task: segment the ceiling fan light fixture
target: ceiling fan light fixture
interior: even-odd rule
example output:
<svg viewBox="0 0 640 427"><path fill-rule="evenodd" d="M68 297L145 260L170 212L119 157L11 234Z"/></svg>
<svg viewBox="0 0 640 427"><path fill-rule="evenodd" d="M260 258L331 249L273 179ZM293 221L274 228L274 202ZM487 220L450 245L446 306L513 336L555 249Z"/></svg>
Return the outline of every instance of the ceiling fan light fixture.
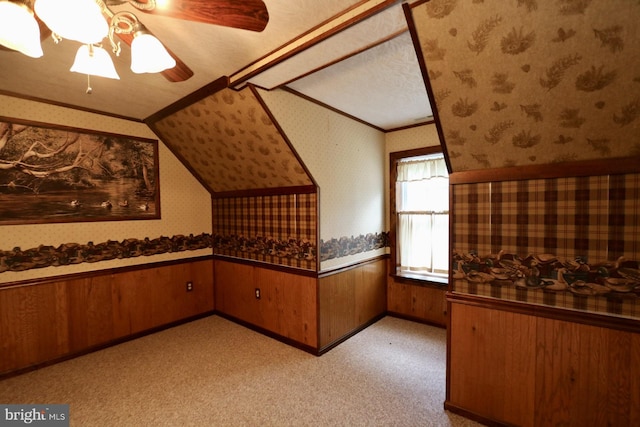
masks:
<svg viewBox="0 0 640 427"><path fill-rule="evenodd" d="M114 79L120 79L112 60L107 51L100 47L91 45L82 45L77 52L74 63L69 71L90 75Z"/></svg>
<svg viewBox="0 0 640 427"><path fill-rule="evenodd" d="M95 0L36 0L34 6L35 12L42 21L56 34L65 39L77 41L87 44L99 43L102 39L108 35L109 27L107 22L103 16L101 8Z"/></svg>
<svg viewBox="0 0 640 427"><path fill-rule="evenodd" d="M20 52L30 57L38 58L44 55L40 43L40 30L37 22L33 15L33 12L25 3L2 0L0 3L0 44L9 48Z"/></svg>
<svg viewBox="0 0 640 427"><path fill-rule="evenodd" d="M171 56L159 40L143 27L134 33L134 38L131 45L131 70L135 73L157 73L175 67L176 63L175 59Z"/></svg>

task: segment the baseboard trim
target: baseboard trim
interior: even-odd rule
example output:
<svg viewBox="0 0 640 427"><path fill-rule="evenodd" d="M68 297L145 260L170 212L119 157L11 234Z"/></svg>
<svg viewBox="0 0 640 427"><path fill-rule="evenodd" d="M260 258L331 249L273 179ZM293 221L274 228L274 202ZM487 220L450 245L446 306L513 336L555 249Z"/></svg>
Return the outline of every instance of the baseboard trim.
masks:
<svg viewBox="0 0 640 427"><path fill-rule="evenodd" d="M122 337L118 338L77 351L73 352L45 361L14 370L4 372L0 374L0 381L8 378L17 376L72 359L114 346L168 329L210 316L215 314L214 311L208 311L199 314L175 321Z"/></svg>
<svg viewBox="0 0 640 427"><path fill-rule="evenodd" d="M313 347L283 336L261 327L228 314L219 311L215 311L214 314L252 330L266 336L311 354L318 355L317 349Z"/></svg>
<svg viewBox="0 0 640 427"><path fill-rule="evenodd" d="M444 323L441 323L416 316L413 316L397 312L389 311L388 310L387 315L401 319L415 322L444 329L447 329L446 322L446 318Z"/></svg>
<svg viewBox="0 0 640 427"><path fill-rule="evenodd" d="M340 344L372 325L386 316L386 313L381 313L373 318L369 321L361 325L345 335L329 344L322 347L318 349L317 354L319 356L326 353Z"/></svg>
<svg viewBox="0 0 640 427"><path fill-rule="evenodd" d="M168 329L211 316L216 315L271 338L316 356L321 356L388 315L394 317L425 324L436 327L444 328L444 326L421 319L389 312L385 312L376 316L369 321L361 325L342 337L325 346L318 348L301 343L230 315L214 310L205 312L139 332L112 340L74 352L69 353L49 360L6 372L0 373L0 381L12 377L20 375L95 352Z"/></svg>
<svg viewBox="0 0 640 427"><path fill-rule="evenodd" d="M450 401L445 401L444 405L444 409L451 412L487 426L494 427L517 427L514 425L487 418L476 413L462 408L449 402Z"/></svg>

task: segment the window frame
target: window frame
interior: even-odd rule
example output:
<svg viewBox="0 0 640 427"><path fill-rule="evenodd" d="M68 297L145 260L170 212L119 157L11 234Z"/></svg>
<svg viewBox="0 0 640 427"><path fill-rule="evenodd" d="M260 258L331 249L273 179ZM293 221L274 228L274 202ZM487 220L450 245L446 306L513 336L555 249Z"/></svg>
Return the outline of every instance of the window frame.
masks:
<svg viewBox="0 0 640 427"><path fill-rule="evenodd" d="M394 152L389 153L389 187L390 229L389 234L390 256L390 264L391 268L389 274L395 281L417 285L441 288L448 287L450 272L446 277L441 280L431 276L420 277L419 275L408 274L398 272L399 268L397 251L398 249L398 226L396 204L396 198L397 162L405 158L436 154L445 154L440 146L433 146L421 148ZM449 225L449 243L451 240L451 226ZM451 220L451 209L449 209L449 223Z"/></svg>

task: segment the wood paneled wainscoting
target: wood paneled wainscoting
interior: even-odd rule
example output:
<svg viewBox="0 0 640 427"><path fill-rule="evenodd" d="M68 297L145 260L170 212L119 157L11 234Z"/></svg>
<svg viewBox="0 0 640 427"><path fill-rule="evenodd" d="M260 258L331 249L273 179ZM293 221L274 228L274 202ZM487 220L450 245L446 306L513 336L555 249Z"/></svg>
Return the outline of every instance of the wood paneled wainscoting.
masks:
<svg viewBox="0 0 640 427"><path fill-rule="evenodd" d="M216 313L292 345L312 352L316 347L317 332L316 309L317 305L315 273L302 270L296 270L269 264L262 264L239 260L215 259L215 287Z"/></svg>
<svg viewBox="0 0 640 427"><path fill-rule="evenodd" d="M640 426L640 325L637 320L501 301L465 295L449 294L450 315L447 396L445 408L491 424L527 426Z"/></svg>
<svg viewBox="0 0 640 427"><path fill-rule="evenodd" d="M316 272L232 259L215 258L215 291L216 313L313 354L320 354L367 326L385 314L385 261L381 258L320 275Z"/></svg>
<svg viewBox="0 0 640 427"><path fill-rule="evenodd" d="M324 352L328 350L382 317L386 311L386 260L381 258L320 275L318 286L319 310L319 352Z"/></svg>
<svg viewBox="0 0 640 427"><path fill-rule="evenodd" d="M0 377L21 372L68 358L76 356L187 320L212 313L214 308L213 293L213 260L209 257L150 264L21 282L0 285ZM191 282L194 288L187 291L187 282Z"/></svg>
<svg viewBox="0 0 640 427"><path fill-rule="evenodd" d="M421 280L409 279L396 276L389 276L387 280L387 306L388 314L398 317L443 328L447 326L447 305L446 298L447 286L427 283Z"/></svg>

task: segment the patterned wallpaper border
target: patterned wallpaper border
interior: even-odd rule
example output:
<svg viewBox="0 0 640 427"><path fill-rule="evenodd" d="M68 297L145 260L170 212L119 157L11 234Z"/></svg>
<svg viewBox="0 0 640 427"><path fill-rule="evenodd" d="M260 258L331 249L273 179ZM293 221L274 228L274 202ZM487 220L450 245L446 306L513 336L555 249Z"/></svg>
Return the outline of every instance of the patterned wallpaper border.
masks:
<svg viewBox="0 0 640 427"><path fill-rule="evenodd" d="M66 243L56 246L43 245L25 250L17 246L11 250L0 250L0 273L10 271L17 272L40 268L61 266L84 263L92 263L111 260L156 255L167 253L213 248L215 253L224 255L237 256L241 254L250 259L264 257L312 265L317 258L317 248L313 243L305 239L295 239L279 240L273 238L213 235L206 233L196 235L177 235L170 237L162 236L152 239L125 239L121 242L110 240L96 244L91 241L86 244ZM381 232L321 241L321 261L335 259L383 248L389 247L389 232Z"/></svg>
<svg viewBox="0 0 640 427"><path fill-rule="evenodd" d="M334 238L327 241L320 240L320 249L321 247L320 260L323 261L344 257L383 248L390 247L389 232L381 232L379 233L370 233L363 235L347 237L345 236L338 239Z"/></svg>
<svg viewBox="0 0 640 427"><path fill-rule="evenodd" d="M143 239L126 239L121 242L108 240L108 241L96 244L89 242L87 244L67 243L62 244L57 247L41 245L35 248L23 250L18 246L9 251L0 251L0 273L8 271L22 271L39 268L61 266L84 263L91 263L110 260L163 254L168 253L204 249L212 247L212 237L208 232L193 236L175 235L171 237L162 236L154 239L147 238Z"/></svg>
<svg viewBox="0 0 640 427"><path fill-rule="evenodd" d="M251 255L269 255L284 258L291 258L311 261L315 261L316 257L316 246L311 242L305 239L298 239L290 238L286 240L281 240L268 237L257 236L252 238L235 235L224 235L216 234L213 238L213 248L216 253L220 252L225 254L233 252Z"/></svg>
<svg viewBox="0 0 640 427"><path fill-rule="evenodd" d="M289 238L285 240L274 239L270 237L266 238L259 236L251 238L234 235L220 235L216 234L213 238L214 251L218 254L237 256L241 255L252 258L266 256L296 260L315 261L317 256L317 248L310 240ZM320 240L320 261L345 257L382 248L389 247L389 231L349 237L333 238L327 241Z"/></svg>
<svg viewBox="0 0 640 427"><path fill-rule="evenodd" d="M476 252L462 253L454 251L452 255L452 272L455 292L465 293L515 301L581 310L636 318L640 318L640 262L623 256L614 261L608 261L588 263L585 258L563 259L552 254L533 254L524 258L501 251L497 254L479 256Z"/></svg>

